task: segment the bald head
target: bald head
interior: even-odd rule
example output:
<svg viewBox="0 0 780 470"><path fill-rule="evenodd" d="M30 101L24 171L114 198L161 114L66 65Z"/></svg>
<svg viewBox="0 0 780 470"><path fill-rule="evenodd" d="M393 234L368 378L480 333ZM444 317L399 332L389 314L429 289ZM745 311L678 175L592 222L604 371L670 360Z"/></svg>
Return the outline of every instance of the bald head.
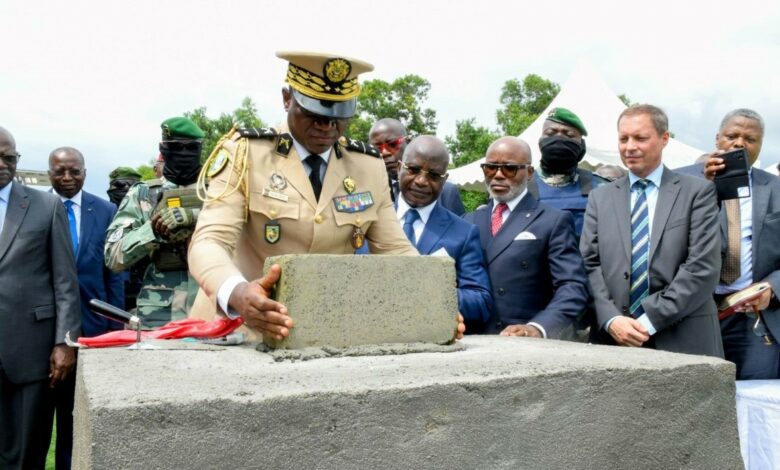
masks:
<svg viewBox="0 0 780 470"><path fill-rule="evenodd" d="M515 155L522 160L522 163L532 163L531 158L531 149L528 143L518 137L506 136L500 138L492 143L488 148L486 154L487 155L491 154L491 152L498 152Z"/></svg>
<svg viewBox="0 0 780 470"><path fill-rule="evenodd" d="M485 183L490 196L500 202L508 202L521 194L527 186L527 181L533 174L533 168L531 164L531 149L527 142L515 137L507 136L497 140L490 145L486 153L485 162L482 167L485 177Z"/></svg>
<svg viewBox="0 0 780 470"><path fill-rule="evenodd" d="M3 127L0 127L0 143L8 145L15 150L16 145L15 140L11 133Z"/></svg>
<svg viewBox="0 0 780 470"><path fill-rule="evenodd" d="M18 154L16 150L16 143L11 133L4 128L0 127L0 156L3 156L0 159L0 189L5 187L14 179L16 172L16 166L18 159Z"/></svg>
<svg viewBox="0 0 780 470"><path fill-rule="evenodd" d="M408 144L402 161L407 162L412 155L422 159L430 164L434 164L445 169L449 164L449 152L444 142L434 136L424 135L417 137Z"/></svg>
<svg viewBox="0 0 780 470"><path fill-rule="evenodd" d="M370 130L369 135L380 132L389 132L398 137L405 136L407 135L405 126L399 121L395 119L391 118L384 118L375 122Z"/></svg>
<svg viewBox="0 0 780 470"><path fill-rule="evenodd" d="M84 163L84 157L80 151L72 147L60 147L51 152L49 158L49 177L52 184L52 188L61 196L69 199L74 197L83 187L86 175L86 169Z"/></svg>
<svg viewBox="0 0 780 470"><path fill-rule="evenodd" d="M408 145L404 154L403 161L399 175L400 190L405 201L414 208L427 206L432 203L439 197L447 178L447 168L449 164L449 153L444 143L436 137L426 135L417 137Z"/></svg>

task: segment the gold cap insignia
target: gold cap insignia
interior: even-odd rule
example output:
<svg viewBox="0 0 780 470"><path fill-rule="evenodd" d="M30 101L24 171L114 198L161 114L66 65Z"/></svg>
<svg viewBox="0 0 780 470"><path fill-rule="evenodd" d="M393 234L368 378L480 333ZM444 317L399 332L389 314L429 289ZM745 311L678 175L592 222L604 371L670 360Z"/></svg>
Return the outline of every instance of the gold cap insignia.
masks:
<svg viewBox="0 0 780 470"><path fill-rule="evenodd" d="M349 61L342 58L334 58L325 62L323 69L324 74L332 83L337 84L344 81L350 74L352 67Z"/></svg>

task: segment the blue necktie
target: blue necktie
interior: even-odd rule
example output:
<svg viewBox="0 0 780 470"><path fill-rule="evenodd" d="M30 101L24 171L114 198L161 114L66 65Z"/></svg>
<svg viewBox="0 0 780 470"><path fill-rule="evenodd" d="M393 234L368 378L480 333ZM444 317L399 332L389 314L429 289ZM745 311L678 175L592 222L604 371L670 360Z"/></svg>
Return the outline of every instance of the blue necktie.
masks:
<svg viewBox="0 0 780 470"><path fill-rule="evenodd" d="M649 217L647 199L645 192L651 181L643 179L633 183L633 189L639 193L631 213L632 245L630 285L630 305L629 312L635 319L645 313L640 301L649 294L648 264L649 246Z"/></svg>
<svg viewBox="0 0 780 470"><path fill-rule="evenodd" d="M404 219L403 230L409 240L412 244L416 246L416 239L414 231L413 225L416 220L420 219L420 215L416 209L410 209L405 213Z"/></svg>
<svg viewBox="0 0 780 470"><path fill-rule="evenodd" d="M65 200L64 203L66 207L69 224L70 233L72 241L74 256L76 256L78 252L78 233L77 229L75 213L73 209L74 202L71 200Z"/></svg>

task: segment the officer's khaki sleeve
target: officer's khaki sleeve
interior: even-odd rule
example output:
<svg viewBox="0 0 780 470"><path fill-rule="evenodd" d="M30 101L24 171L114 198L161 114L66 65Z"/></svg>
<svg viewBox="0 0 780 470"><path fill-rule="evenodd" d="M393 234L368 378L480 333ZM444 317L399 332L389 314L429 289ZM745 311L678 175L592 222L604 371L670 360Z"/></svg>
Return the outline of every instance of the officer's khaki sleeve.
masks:
<svg viewBox="0 0 780 470"><path fill-rule="evenodd" d="M384 163L379 166L381 173L376 173L381 176L377 184L381 189L378 196L377 220L373 222L365 234L370 241L369 246L371 254L417 255L418 251L411 244L404 233L397 216L390 194L389 182L384 169Z"/></svg>
<svg viewBox="0 0 780 470"><path fill-rule="evenodd" d="M225 141L222 148L228 152L229 160L225 168L212 178L207 193L210 200L205 202L192 237L188 255L190 273L194 277L211 301L212 305L216 308L216 295L223 283L230 278L243 275L231 260L244 225L246 197L243 191L245 183L242 179L242 166L248 164L240 158L235 159L236 141Z"/></svg>

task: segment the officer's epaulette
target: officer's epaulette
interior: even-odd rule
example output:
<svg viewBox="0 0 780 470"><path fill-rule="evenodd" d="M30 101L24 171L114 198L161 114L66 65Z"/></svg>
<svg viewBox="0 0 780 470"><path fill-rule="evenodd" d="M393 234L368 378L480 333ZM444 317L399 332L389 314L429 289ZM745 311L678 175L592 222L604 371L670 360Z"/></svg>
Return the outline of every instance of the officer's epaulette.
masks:
<svg viewBox="0 0 780 470"><path fill-rule="evenodd" d="M369 155L377 158L381 158L381 155L377 149L368 143L345 137L342 136L339 140L338 145L335 146L336 153L338 158L341 158L339 146L341 146L350 151L354 151Z"/></svg>
<svg viewBox="0 0 780 470"><path fill-rule="evenodd" d="M252 139L258 138L262 138L271 139L276 137L278 133L275 128L258 128L242 128L237 130L241 137Z"/></svg>

